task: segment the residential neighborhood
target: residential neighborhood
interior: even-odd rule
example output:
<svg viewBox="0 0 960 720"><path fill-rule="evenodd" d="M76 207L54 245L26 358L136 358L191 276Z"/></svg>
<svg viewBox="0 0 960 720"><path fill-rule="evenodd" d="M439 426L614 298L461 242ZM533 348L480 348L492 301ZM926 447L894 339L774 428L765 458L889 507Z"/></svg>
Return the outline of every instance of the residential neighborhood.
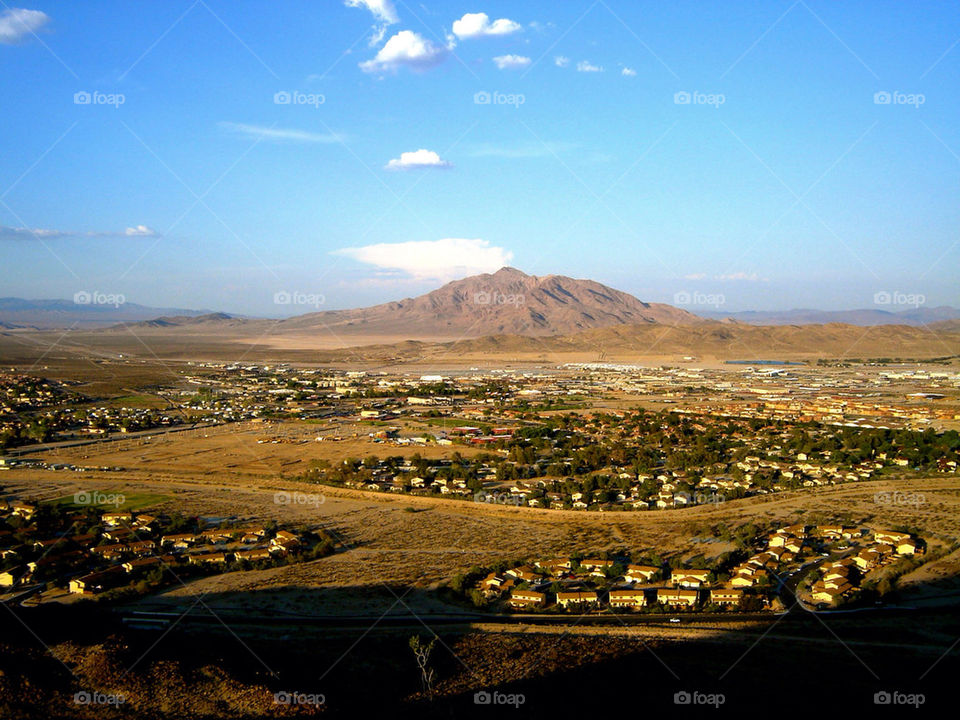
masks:
<svg viewBox="0 0 960 720"><path fill-rule="evenodd" d="M68 595L82 596L131 597L201 574L259 568L316 558L333 552L334 541L320 529L300 530L278 528L276 523L247 525L234 521L207 522L202 519L134 511L105 511L94 507L15 500L0 500L0 594L31 596L34 601L64 601Z"/></svg>
<svg viewBox="0 0 960 720"><path fill-rule="evenodd" d="M708 567L688 567L677 559L657 564L638 564L622 553L611 557L564 557L532 560L519 566L501 563L494 569L474 569L453 579L451 588L476 606L496 611L537 612L589 612L608 611L653 612L702 611L712 612L781 610L796 599L813 610L825 610L859 602L863 584L871 579L871 573L924 551L924 541L905 532L845 526L795 524L777 528L754 539L752 552L727 553ZM656 558L651 550L638 557Z"/></svg>

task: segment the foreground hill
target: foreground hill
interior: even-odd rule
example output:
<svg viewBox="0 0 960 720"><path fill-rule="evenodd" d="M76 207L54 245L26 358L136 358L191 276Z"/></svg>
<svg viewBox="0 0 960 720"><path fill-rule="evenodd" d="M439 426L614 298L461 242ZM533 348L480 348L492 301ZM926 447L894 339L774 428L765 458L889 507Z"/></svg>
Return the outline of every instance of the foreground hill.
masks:
<svg viewBox="0 0 960 720"><path fill-rule="evenodd" d="M698 322L699 318L683 310L664 304L648 303L597 282L555 275L533 276L512 268L504 268L492 274L482 274L451 282L436 290L420 296L360 309L319 312L291 318L276 324L275 333L332 332L339 336L399 336L408 338L481 337L496 334L513 334L529 336L564 335L588 329L624 325L665 323L672 324Z"/></svg>
<svg viewBox="0 0 960 720"><path fill-rule="evenodd" d="M823 325L783 326L743 325L731 322L704 321L698 324L671 326L660 324L622 326L594 329L563 336L535 337L503 334L443 343L398 343L350 349L347 353L328 353L328 359L356 359L400 361L415 359L487 359L643 361L655 358L676 360L687 356L717 360L813 360L818 359L941 358L960 355L960 330L934 332L929 329L902 325L863 327L836 323Z"/></svg>

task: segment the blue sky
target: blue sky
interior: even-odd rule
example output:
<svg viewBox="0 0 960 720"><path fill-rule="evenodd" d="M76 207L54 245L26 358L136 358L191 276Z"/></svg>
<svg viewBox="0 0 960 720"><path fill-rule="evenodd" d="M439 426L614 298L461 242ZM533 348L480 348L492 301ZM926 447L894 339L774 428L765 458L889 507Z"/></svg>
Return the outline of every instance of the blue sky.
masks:
<svg viewBox="0 0 960 720"><path fill-rule="evenodd" d="M275 316L310 310L274 304L277 292L323 295L326 308L350 307L420 294L450 279L510 264L530 273L590 277L651 301L710 297L728 310L872 307L878 293L921 295L926 305L960 304L960 85L960 7L955 3L847 2L663 3L574 0L567 2L409 2L397 0L233 2L41 2L0 6L0 51L3 122L0 146L0 295L68 298L80 290L121 293L134 302Z"/></svg>

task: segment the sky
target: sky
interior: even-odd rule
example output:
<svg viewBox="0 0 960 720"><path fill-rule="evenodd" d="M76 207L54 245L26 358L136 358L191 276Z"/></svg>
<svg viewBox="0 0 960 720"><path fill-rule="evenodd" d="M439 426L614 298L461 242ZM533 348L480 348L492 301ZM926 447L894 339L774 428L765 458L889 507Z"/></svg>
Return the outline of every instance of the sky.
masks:
<svg viewBox="0 0 960 720"><path fill-rule="evenodd" d="M205 309L272 317L372 304L417 295L457 278L510 265L535 275L557 274L594 279L653 302L700 306L705 310L886 309L960 304L960 5L953 3L783 1L706 3L611 0L423 2L392 0L30 2L24 6L0 3L0 296L70 299L80 292L161 307Z"/></svg>

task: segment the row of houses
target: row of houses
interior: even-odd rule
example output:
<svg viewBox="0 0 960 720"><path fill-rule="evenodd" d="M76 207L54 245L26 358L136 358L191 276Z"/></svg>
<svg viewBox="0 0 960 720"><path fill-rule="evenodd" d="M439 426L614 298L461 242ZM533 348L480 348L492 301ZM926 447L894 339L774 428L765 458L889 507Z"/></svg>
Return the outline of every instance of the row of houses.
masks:
<svg viewBox="0 0 960 720"><path fill-rule="evenodd" d="M635 610L656 605L666 608L694 608L703 601L720 606L740 606L745 592L739 589L720 588L704 591L680 588L617 588L604 593L590 589L580 589L558 592L554 594L528 589L512 589L506 603L513 609L537 609L546 607L553 600L561 609L584 611L606 607L619 610Z"/></svg>

